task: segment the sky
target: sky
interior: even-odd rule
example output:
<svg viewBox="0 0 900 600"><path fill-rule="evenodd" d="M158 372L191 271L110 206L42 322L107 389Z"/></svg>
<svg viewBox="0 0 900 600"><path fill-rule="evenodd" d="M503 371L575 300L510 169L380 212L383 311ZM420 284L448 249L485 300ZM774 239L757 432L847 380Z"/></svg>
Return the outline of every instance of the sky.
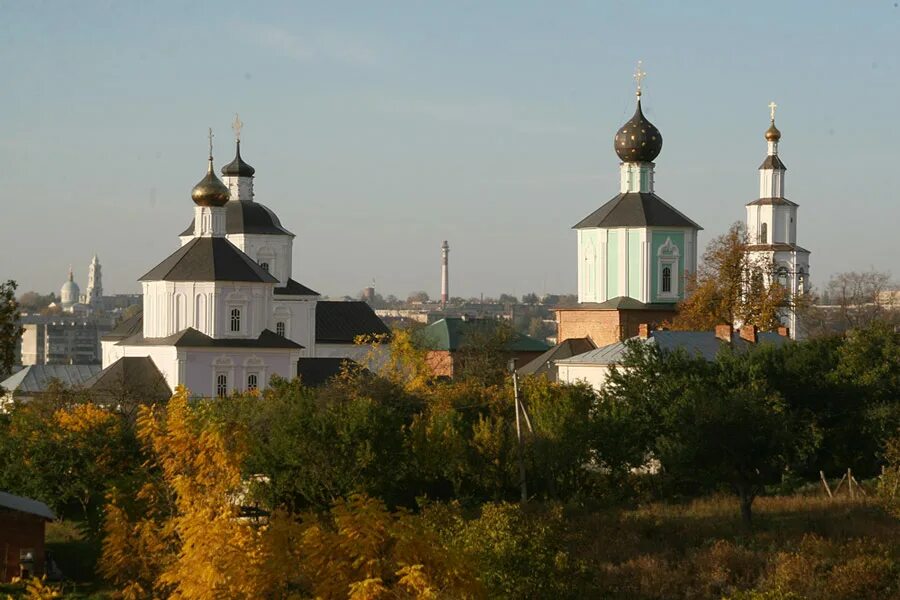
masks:
<svg viewBox="0 0 900 600"><path fill-rule="evenodd" d="M570 227L618 193L618 160L611 145L616 130L634 113L634 66L644 61L644 113L660 129L665 143L656 163L656 192L703 227L700 247L746 215L744 205L758 196L758 167L764 157L769 101L776 101L788 198L799 204L798 243L811 251L811 279L820 288L836 271L897 270L900 178L897 143L900 132L900 9L894 0L857 2L550 2L502 1L404 2L57 2L0 0L0 62L4 67L0 112L0 280L17 279L21 291L58 292L71 263L82 289L93 253L103 264L104 293L139 292L137 279L178 247L178 235L192 219L191 187L205 175L208 127L214 130L217 169L234 158L232 119L241 114L243 158L256 168L256 199L274 211L294 234L293 278L329 296L354 295L374 280L379 293L402 296L419 289L438 296L441 240L449 240L452 296L575 292L577 238Z"/></svg>

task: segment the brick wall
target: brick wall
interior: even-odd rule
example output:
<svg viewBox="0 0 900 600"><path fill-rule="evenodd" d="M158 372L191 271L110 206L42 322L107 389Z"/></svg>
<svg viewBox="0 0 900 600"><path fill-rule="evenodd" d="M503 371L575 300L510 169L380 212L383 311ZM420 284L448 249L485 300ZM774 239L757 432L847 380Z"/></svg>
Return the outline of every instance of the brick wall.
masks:
<svg viewBox="0 0 900 600"><path fill-rule="evenodd" d="M21 549L33 549L35 558L33 575L42 576L44 572L44 552L45 520L37 516L15 511L0 509L0 582L7 582L20 574L19 559Z"/></svg>
<svg viewBox="0 0 900 600"><path fill-rule="evenodd" d="M657 326L673 319L676 314L674 310L621 310L599 309L595 310L583 309L557 309L558 343L572 338L590 337L598 347L610 344L638 335L639 324L646 323Z"/></svg>

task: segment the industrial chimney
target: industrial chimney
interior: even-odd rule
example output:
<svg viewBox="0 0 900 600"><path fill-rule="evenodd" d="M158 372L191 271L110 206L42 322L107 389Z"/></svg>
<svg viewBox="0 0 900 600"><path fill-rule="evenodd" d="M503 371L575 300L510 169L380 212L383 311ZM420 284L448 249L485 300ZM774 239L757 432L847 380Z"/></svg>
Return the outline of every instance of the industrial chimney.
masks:
<svg viewBox="0 0 900 600"><path fill-rule="evenodd" d="M441 304L442 308L445 308L449 300L449 268L448 264L449 250L449 246L448 241L444 240L441 247Z"/></svg>

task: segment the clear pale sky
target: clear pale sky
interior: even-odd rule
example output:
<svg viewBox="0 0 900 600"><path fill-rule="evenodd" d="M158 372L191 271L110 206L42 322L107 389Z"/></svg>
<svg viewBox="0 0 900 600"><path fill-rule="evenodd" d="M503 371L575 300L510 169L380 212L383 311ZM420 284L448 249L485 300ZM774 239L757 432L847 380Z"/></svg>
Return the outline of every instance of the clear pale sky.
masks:
<svg viewBox="0 0 900 600"><path fill-rule="evenodd" d="M703 226L701 245L744 216L744 204L758 197L757 168L764 157L769 101L779 103L780 154L787 166L786 197L800 204L798 242L811 251L812 280L819 286L834 272L873 268L897 273L900 172L898 161L900 89L900 9L893 0L857 2L330 2L0 2L0 58L5 82L0 91L1 279L18 279L21 290L58 291L70 263L83 290L92 253L100 256L106 293L139 291L136 279L177 248L177 236L192 219L191 187L204 175L208 127L214 127L216 169L233 158L231 122L236 111L244 122L243 157L257 169L256 194L296 235L293 278L327 295L355 294L375 277L379 291L402 296L419 288L438 295L440 241L451 244L452 295L575 291L576 246L571 226L618 192L618 162L612 148L613 133L634 112L633 73L637 59L645 61L644 111L665 136L656 176L657 193Z"/></svg>

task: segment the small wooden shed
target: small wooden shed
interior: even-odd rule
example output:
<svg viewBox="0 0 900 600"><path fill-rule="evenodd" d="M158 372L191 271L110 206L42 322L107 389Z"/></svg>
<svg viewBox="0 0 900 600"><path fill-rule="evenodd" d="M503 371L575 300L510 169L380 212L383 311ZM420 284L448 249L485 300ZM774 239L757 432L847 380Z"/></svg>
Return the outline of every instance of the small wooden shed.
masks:
<svg viewBox="0 0 900 600"><path fill-rule="evenodd" d="M42 502L0 491L0 583L8 582L15 577L41 576L45 574L45 526L47 521L55 520L55 516L48 506Z"/></svg>

